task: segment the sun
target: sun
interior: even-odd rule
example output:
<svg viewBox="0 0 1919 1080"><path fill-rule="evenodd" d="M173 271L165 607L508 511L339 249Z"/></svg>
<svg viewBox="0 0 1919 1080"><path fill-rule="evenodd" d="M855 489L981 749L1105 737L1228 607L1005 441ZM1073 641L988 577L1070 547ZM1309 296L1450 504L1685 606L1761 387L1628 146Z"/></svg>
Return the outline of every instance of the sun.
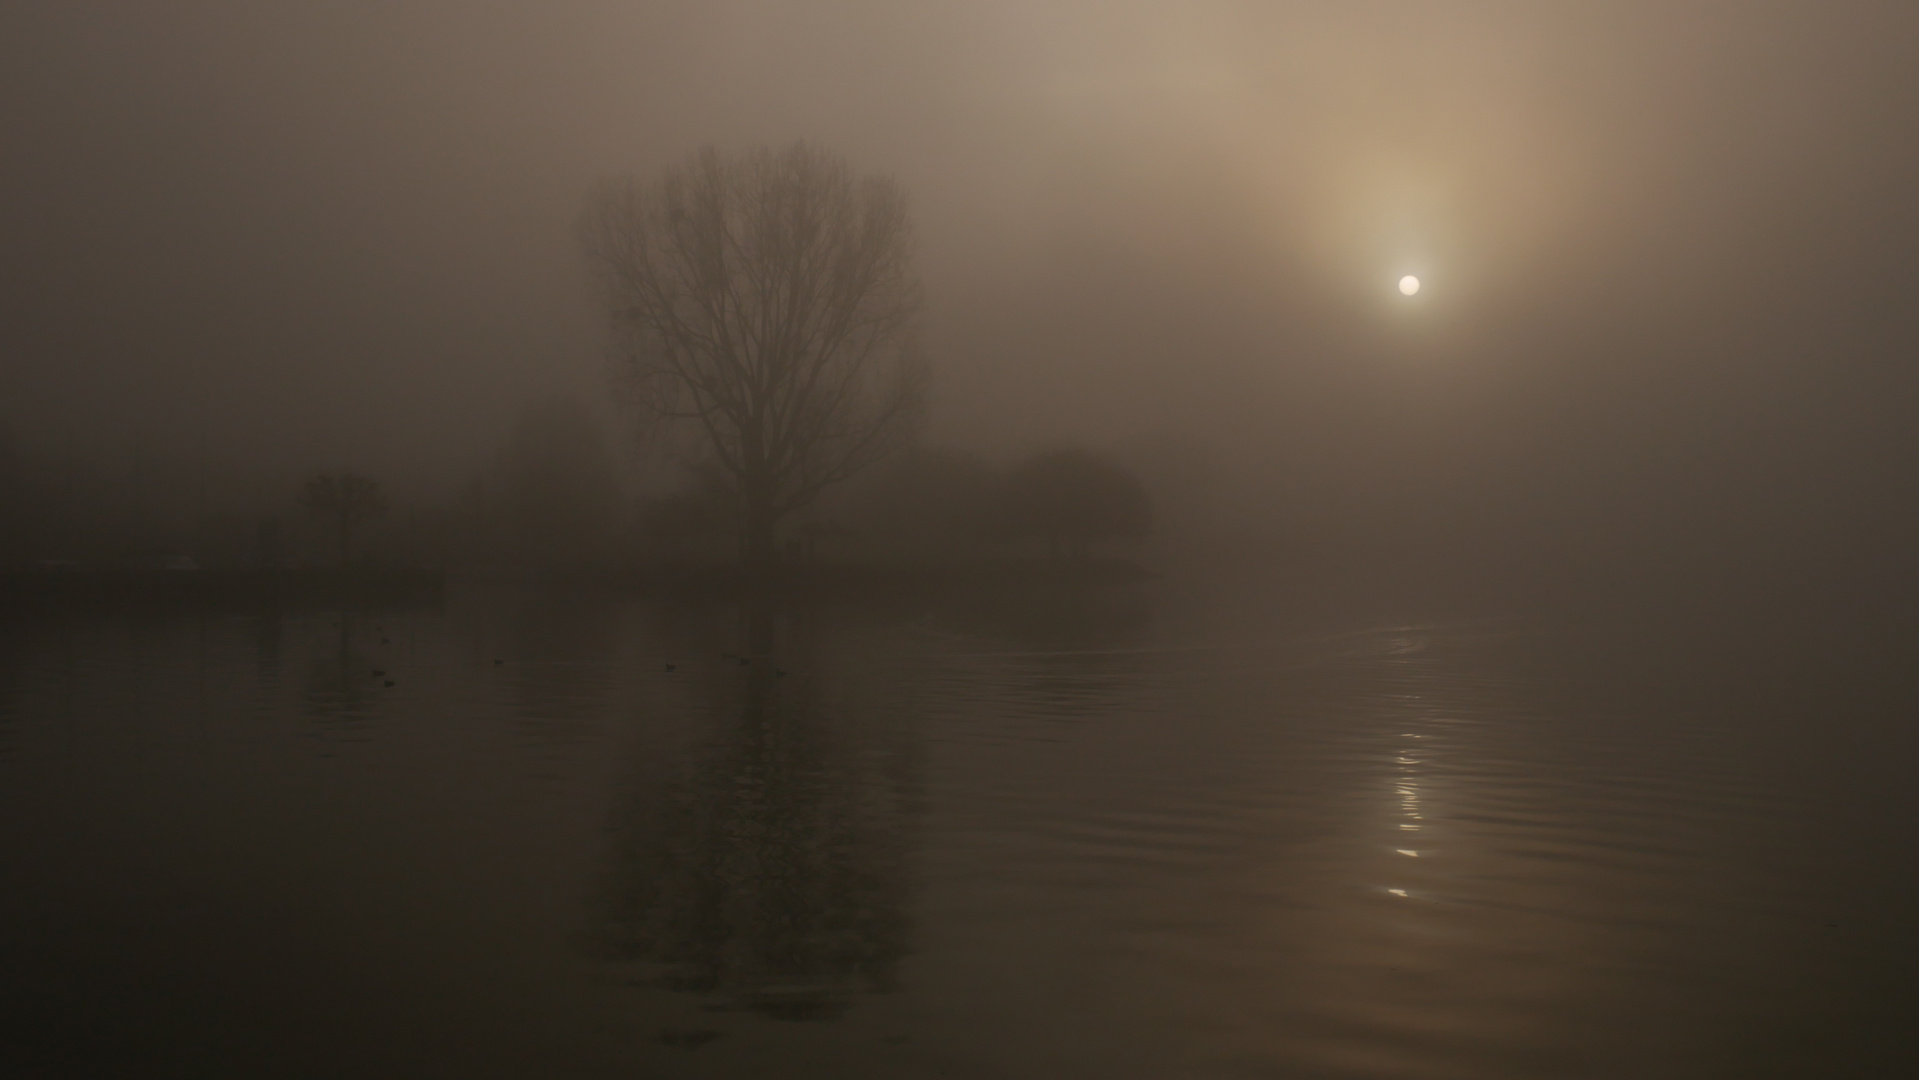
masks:
<svg viewBox="0 0 1919 1080"><path fill-rule="evenodd" d="M1406 275L1399 280L1398 287L1402 294L1409 297L1417 293L1420 288L1420 281L1416 276Z"/></svg>

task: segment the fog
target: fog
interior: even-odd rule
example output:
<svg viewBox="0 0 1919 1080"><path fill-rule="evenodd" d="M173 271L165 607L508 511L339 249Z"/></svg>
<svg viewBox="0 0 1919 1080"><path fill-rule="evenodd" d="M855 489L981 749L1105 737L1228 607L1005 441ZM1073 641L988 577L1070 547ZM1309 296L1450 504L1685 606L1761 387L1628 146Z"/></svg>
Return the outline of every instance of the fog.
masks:
<svg viewBox="0 0 1919 1080"><path fill-rule="evenodd" d="M1156 0L330 0L67 0L0 8L0 822L0 950L0 1076L1460 1078L1917 1076L1919 831L1902 776L1919 740L1919 4L1860 0Z"/></svg>
<svg viewBox="0 0 1919 1080"><path fill-rule="evenodd" d="M1048 444L1082 443L1171 471L1180 511L1250 551L1377 550L1389 561L1472 567L1744 566L1755 574L1847 562L1868 581L1898 565L1912 539L1915 268L1919 15L1885 4L1121 3L44 4L5 15L0 110L8 151L0 173L0 413L16 445L118 476L172 469L186 490L284 490L316 468L362 469L409 499L449 498L504 442L527 404L572 397L599 416L643 487L607 385L608 332L575 232L585 198L606 177L655 174L707 144L728 151L804 139L897 180L911 197L933 381L925 442L1003 461ZM1392 288L1404 272L1425 282L1411 301Z"/></svg>

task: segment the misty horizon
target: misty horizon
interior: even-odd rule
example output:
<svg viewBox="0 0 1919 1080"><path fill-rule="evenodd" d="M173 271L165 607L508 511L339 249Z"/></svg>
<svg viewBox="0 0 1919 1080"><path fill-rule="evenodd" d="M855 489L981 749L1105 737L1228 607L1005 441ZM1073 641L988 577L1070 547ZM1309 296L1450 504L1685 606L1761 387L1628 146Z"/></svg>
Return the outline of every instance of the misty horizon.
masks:
<svg viewBox="0 0 1919 1080"><path fill-rule="evenodd" d="M392 9L384 20L215 5L123 13L103 24L70 7L17 18L6 95L12 147L3 414L18 444L125 474L136 460L290 477L355 467L419 495L453 489L500 443L527 401L572 396L621 426L607 402L605 328L576 245L575 223L592 185L615 175L649 175L707 143L729 149L806 138L899 181L911 199L935 391L925 441L1004 459L1064 440L1110 449L1159 437L1202 445L1256 531L1282 536L1302 518L1343 533L1459 515L1539 539L1644 513L1668 531L1774 528L1804 499L1847 521L1877 520L1914 478L1895 446L1913 387L1899 344L1913 337L1910 184L1919 165L1902 133L1914 76L1900 60L1916 20L1890 9L1612 5L1604 12L1503 4L1326 6L984 6L968 8L566 5L524 17L426 5ZM1416 270L1426 288L1407 305L1392 283ZM1752 491L1752 462L1778 482Z"/></svg>
<svg viewBox="0 0 1919 1080"><path fill-rule="evenodd" d="M25 1076L1347 1077L1896 1076L1912 1063L1914 831L1898 779L1919 728L1919 4L1769 0L1192 0L567 0L97 3L27 4L0 26L0 818L0 1064Z"/></svg>

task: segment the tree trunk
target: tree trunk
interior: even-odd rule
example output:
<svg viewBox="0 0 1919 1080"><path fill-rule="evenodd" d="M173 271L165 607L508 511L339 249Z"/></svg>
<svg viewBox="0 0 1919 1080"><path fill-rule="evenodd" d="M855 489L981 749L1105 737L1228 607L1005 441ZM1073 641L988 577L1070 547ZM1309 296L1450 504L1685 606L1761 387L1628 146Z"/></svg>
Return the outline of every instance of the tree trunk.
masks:
<svg viewBox="0 0 1919 1080"><path fill-rule="evenodd" d="M777 553L775 543L775 513L770 492L762 485L749 484L745 500L744 541L746 569L757 585L769 584L774 576Z"/></svg>
<svg viewBox="0 0 1919 1080"><path fill-rule="evenodd" d="M775 651L776 637L775 605L773 597L764 590L755 590L748 593L745 612L747 634L746 651L748 656L771 658ZM773 669L769 665L761 674L771 674Z"/></svg>

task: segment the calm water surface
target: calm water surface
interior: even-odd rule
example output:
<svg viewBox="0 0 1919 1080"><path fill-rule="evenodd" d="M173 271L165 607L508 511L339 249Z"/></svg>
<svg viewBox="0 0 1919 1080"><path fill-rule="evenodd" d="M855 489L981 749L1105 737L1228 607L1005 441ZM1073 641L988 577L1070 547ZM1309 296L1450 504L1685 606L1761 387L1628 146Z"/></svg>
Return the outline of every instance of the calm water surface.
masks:
<svg viewBox="0 0 1919 1080"><path fill-rule="evenodd" d="M1312 622L1274 598L1166 584L1135 592L779 612L776 655L744 662L740 611L461 592L440 611L359 614L74 616L0 621L0 1076L1594 1077L1894 1076L1919 1059L1905 1043L1918 997L1911 709L1870 675L1746 636L1521 620Z"/></svg>

